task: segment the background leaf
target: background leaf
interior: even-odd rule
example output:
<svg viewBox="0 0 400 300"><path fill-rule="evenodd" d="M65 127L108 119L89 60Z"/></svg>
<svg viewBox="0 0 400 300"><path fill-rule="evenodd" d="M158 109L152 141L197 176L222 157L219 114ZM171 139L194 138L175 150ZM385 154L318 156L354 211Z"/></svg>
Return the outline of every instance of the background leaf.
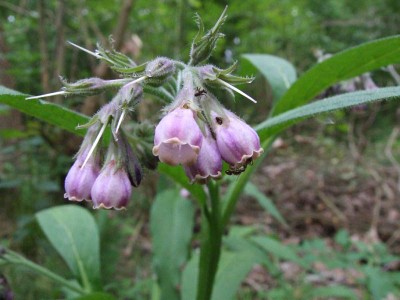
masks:
<svg viewBox="0 0 400 300"><path fill-rule="evenodd" d="M256 70L260 71L262 75L266 78L270 85L272 89L273 98L274 102L278 101L295 81L297 76L296 71L292 64L284 59L276 56L264 54L242 54L243 61L241 65L242 70L244 70L247 75L255 73L255 69ZM253 67L253 68L249 66L250 63Z"/></svg>
<svg viewBox="0 0 400 300"><path fill-rule="evenodd" d="M266 236L256 236L258 237L254 237L250 240L252 240L266 251L279 258L295 262L303 266L305 266L303 262L300 258L289 246L285 245L277 240L274 239Z"/></svg>
<svg viewBox="0 0 400 300"><path fill-rule="evenodd" d="M189 200L182 198L177 190L167 190L157 195L156 199L151 209L150 222L153 245L153 265L157 275L161 291L161 299L180 299L179 294L178 287L181 281L181 270L187 259L189 252L194 219L194 209L192 204Z"/></svg>
<svg viewBox="0 0 400 300"><path fill-rule="evenodd" d="M88 122L88 117L66 108L62 106L41 100L36 99L32 100L24 100L28 95L23 94L7 88L3 86L0 86L0 103L8 105L26 114L37 118L50 124L54 125L76 134L84 135L85 131L83 130L76 130L76 126L84 124Z"/></svg>
<svg viewBox="0 0 400 300"><path fill-rule="evenodd" d="M349 49L339 53L316 65L301 76L291 87L274 108L272 114L275 116L306 103L330 86L338 82L360 75L364 73L381 67L400 62L400 36L394 36L369 42Z"/></svg>
<svg viewBox="0 0 400 300"><path fill-rule="evenodd" d="M333 297L343 299L354 299L354 300L358 299L358 298L355 292L351 289L347 287L338 285L331 285L333 286L320 287L316 287L312 290L311 294L311 298L313 299L317 298L318 299L325 299Z"/></svg>
<svg viewBox="0 0 400 300"><path fill-rule="evenodd" d="M275 205L272 200L267 197L261 192L259 190L255 185L250 182L248 182L245 188L245 193L250 196L254 197L263 208L272 216L276 219L283 225L286 227L288 226L286 222Z"/></svg>
<svg viewBox="0 0 400 300"><path fill-rule="evenodd" d="M324 113L339 109L347 108L353 106L371 102L386 100L394 100L400 98L400 87L388 87L374 90L353 92L339 95L323 99L291 110L277 116L269 119L261 123L255 127L259 134L262 140L281 131L289 126L307 118L312 117L318 114Z"/></svg>
<svg viewBox="0 0 400 300"><path fill-rule="evenodd" d="M100 264L99 235L97 226L93 217L87 210L75 205L64 205L43 210L36 214L37 219L41 228L48 239L70 268L75 277L80 278L82 283L85 288L92 286L98 288L100 281Z"/></svg>

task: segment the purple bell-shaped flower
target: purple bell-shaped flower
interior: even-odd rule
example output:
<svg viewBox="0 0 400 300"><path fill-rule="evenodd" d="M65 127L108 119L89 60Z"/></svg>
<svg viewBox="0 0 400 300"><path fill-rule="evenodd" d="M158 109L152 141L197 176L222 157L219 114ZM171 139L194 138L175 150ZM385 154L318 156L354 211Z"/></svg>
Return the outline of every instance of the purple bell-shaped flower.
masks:
<svg viewBox="0 0 400 300"><path fill-rule="evenodd" d="M159 157L160 161L164 162L170 165L176 165L180 164L189 165L196 162L202 143L203 137L200 129L195 120L194 113L190 108L180 107L170 112L161 119L155 130L154 146L152 151L154 155Z"/></svg>
<svg viewBox="0 0 400 300"><path fill-rule="evenodd" d="M93 203L93 208L104 208L109 209L113 208L118 210L126 208L127 204L131 197L132 187L127 173L123 166L118 166L115 160L110 160L103 169L95 181L91 190L91 194Z"/></svg>
<svg viewBox="0 0 400 300"><path fill-rule="evenodd" d="M219 116L214 113L212 113L214 129L215 130L217 145L222 158L232 166L237 167L245 166L260 156L264 152L260 145L260 140L255 130L230 111L225 110L225 116Z"/></svg>
<svg viewBox="0 0 400 300"><path fill-rule="evenodd" d="M99 160L98 156L91 156L84 167L82 167L84 160L85 160L87 151L85 151L85 154L79 155L71 168L68 173L65 180L65 193L64 197L70 200L74 201L91 200L91 190L94 183L100 172Z"/></svg>

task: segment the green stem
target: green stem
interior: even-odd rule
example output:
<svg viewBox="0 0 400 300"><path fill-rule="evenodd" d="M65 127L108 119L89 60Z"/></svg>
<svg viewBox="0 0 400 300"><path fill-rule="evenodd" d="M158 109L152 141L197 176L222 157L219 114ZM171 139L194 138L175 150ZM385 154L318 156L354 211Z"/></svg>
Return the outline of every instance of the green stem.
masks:
<svg viewBox="0 0 400 300"><path fill-rule="evenodd" d="M221 225L220 199L219 196L219 187L217 183L209 182L208 187L211 205L211 211L208 211L208 206L204 204L202 218L202 235L200 256L198 285L197 292L197 300L207 300L211 299L215 279L218 268L218 263L220 258L222 238L223 231Z"/></svg>
<svg viewBox="0 0 400 300"><path fill-rule="evenodd" d="M228 224L230 217L243 190L247 183L250 179L251 175L258 169L267 155L274 140L275 140L275 135L263 141L262 146L264 149L264 153L255 161L253 166L249 166L246 171L241 174L238 180L232 183L229 187L224 200L224 206L222 216L222 224L223 228Z"/></svg>
<svg viewBox="0 0 400 300"><path fill-rule="evenodd" d="M3 257L5 261L10 263L17 264L24 266L32 270L37 273L47 277L71 290L76 292L82 296L88 293L80 287L73 284L71 282L55 273L29 260L15 252L6 249L6 253Z"/></svg>

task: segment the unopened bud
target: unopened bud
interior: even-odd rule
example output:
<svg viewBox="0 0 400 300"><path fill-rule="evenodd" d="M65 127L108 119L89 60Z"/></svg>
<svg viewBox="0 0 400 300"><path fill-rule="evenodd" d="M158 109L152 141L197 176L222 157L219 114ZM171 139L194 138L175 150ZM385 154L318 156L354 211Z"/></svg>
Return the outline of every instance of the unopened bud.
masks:
<svg viewBox="0 0 400 300"><path fill-rule="evenodd" d="M165 82L168 77L174 73L175 69L175 65L173 61L167 58L163 57L160 57L148 63L146 67L145 73L146 79L146 83L153 86L160 86Z"/></svg>

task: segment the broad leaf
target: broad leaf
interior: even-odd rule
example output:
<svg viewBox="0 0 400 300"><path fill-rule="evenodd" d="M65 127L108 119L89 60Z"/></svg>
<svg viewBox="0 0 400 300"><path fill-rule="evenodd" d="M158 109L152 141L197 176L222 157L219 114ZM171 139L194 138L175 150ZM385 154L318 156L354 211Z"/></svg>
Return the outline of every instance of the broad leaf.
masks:
<svg viewBox="0 0 400 300"><path fill-rule="evenodd" d="M181 268L185 263L189 254L190 244L192 234L194 215L194 209L192 203L180 196L179 191L173 190L166 190L158 195L151 209L150 222L153 244L153 265L157 275L161 291L161 299L179 299L179 292L177 288L180 284L181 280Z"/></svg>
<svg viewBox="0 0 400 300"><path fill-rule="evenodd" d="M324 113L353 106L377 101L388 100L394 100L400 98L400 87L388 87L370 91L361 91L343 94L323 99L291 110L277 116L269 119L261 123L257 126L255 128L258 132L262 140L281 131L289 126L298 122L304 119L312 117L318 114Z"/></svg>
<svg viewBox="0 0 400 300"><path fill-rule="evenodd" d="M316 65L301 76L291 87L274 108L272 115L275 116L306 103L330 86L341 81L354 77L381 67L400 62L400 36L395 36L373 41L345 50Z"/></svg>
<svg viewBox="0 0 400 300"><path fill-rule="evenodd" d="M77 130L75 126L84 124L88 122L88 117L68 109L62 106L45 101L36 99L34 100L24 100L28 95L23 94L2 86L0 86L0 103L5 104L18 110L26 114L37 118L50 124L55 125L76 134L82 135L86 132L83 130Z"/></svg>
<svg viewBox="0 0 400 300"><path fill-rule="evenodd" d="M100 278L99 237L98 229L94 219L88 211L76 205L64 205L43 210L36 214L37 219L41 228L50 242L67 264L70 269L75 276L80 279L83 286L92 290L99 285Z"/></svg>
<svg viewBox="0 0 400 300"><path fill-rule="evenodd" d="M272 200L267 197L261 192L258 189L255 185L249 182L248 182L244 190L247 195L254 197L263 208L283 225L287 227L288 226L286 222L275 205Z"/></svg>
<svg viewBox="0 0 400 300"><path fill-rule="evenodd" d="M271 55L263 54L245 54L241 56L250 63L266 78L270 85L272 89L273 98L274 102L278 101L295 81L297 76L296 75L296 71L292 64L285 60L279 57ZM242 63L242 69L246 69L246 74L251 74L253 68L249 68L249 67Z"/></svg>

